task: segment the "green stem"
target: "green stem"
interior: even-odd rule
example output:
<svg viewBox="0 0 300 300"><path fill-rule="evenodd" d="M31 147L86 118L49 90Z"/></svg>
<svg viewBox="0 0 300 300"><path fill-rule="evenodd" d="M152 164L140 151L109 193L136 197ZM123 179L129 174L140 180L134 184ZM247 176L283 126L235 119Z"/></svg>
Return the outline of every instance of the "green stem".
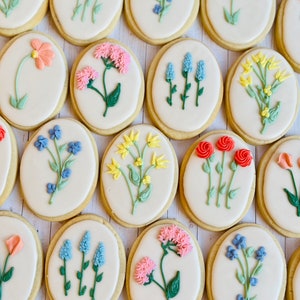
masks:
<svg viewBox="0 0 300 300"><path fill-rule="evenodd" d="M234 0L231 0L230 9L230 14L233 15L233 4Z"/></svg>
<svg viewBox="0 0 300 300"><path fill-rule="evenodd" d="M245 285L246 289L246 298L247 300L249 296L250 286L250 273L248 260L247 255L245 249L243 249L242 252L245 260L246 268L246 281Z"/></svg>
<svg viewBox="0 0 300 300"><path fill-rule="evenodd" d="M165 295L166 293L166 292L163 286L160 284L153 278L152 281L153 282L164 292Z"/></svg>
<svg viewBox="0 0 300 300"><path fill-rule="evenodd" d="M245 268L242 262L238 256L237 260L239 264L244 278L248 278L246 276L246 274ZM247 290L245 284L244 286L244 295L248 294L247 293Z"/></svg>
<svg viewBox="0 0 300 300"><path fill-rule="evenodd" d="M98 267L96 272L95 270L95 274L93 286L93 292L91 298L94 300L95 298L95 292L97 280L96 279L98 275Z"/></svg>
<svg viewBox="0 0 300 300"><path fill-rule="evenodd" d="M163 253L163 254L161 258L160 265L160 270L163 282L165 294L166 294L167 285L164 273L163 267L163 263L164 259L168 253L166 249L164 247L162 243Z"/></svg>
<svg viewBox="0 0 300 300"><path fill-rule="evenodd" d="M293 172L291 169L286 169L288 170L290 174L292 179L293 185L295 192L295 196L296 194L297 199L299 199L298 193L295 180Z"/></svg>
<svg viewBox="0 0 300 300"><path fill-rule="evenodd" d="M226 203L226 208L228 209L232 208L231 207L229 203L230 199L229 200L229 195L232 185L233 182L235 177L236 171L237 169L233 171L231 177L229 185L227 190Z"/></svg>
<svg viewBox="0 0 300 300"><path fill-rule="evenodd" d="M95 0L92 10L92 23L95 24L96 23L95 10L96 5L98 5L98 0Z"/></svg>
<svg viewBox="0 0 300 300"><path fill-rule="evenodd" d="M260 81L263 86L265 86L265 84L263 78L261 76L254 67L252 68L254 72ZM259 68L260 68L259 65L260 64L257 64Z"/></svg>
<svg viewBox="0 0 300 300"><path fill-rule="evenodd" d="M208 159L206 159L209 169L210 170L208 174L209 178L209 188L207 194L207 200L206 204L209 205L210 205L211 196L212 180L212 176L211 167L210 160Z"/></svg>
<svg viewBox="0 0 300 300"><path fill-rule="evenodd" d="M75 9L74 7L72 18L71 17L72 21L73 21L78 13L78 10L77 9L79 5L79 0L76 1Z"/></svg>
<svg viewBox="0 0 300 300"><path fill-rule="evenodd" d="M217 201L216 206L219 207L220 207L220 188L222 187L223 177L224 162L225 160L225 151L224 153L223 151L222 156L221 172L219 180L218 192L217 197Z"/></svg>
<svg viewBox="0 0 300 300"><path fill-rule="evenodd" d="M133 193L131 188L130 183L126 175L121 168L119 169L121 173L124 178L128 188L132 202L132 215L134 215L136 203L136 199L134 198Z"/></svg>
<svg viewBox="0 0 300 300"><path fill-rule="evenodd" d="M89 0L85 0L85 1L82 14L81 19L82 22L85 21L85 17L87 5Z"/></svg>
<svg viewBox="0 0 300 300"><path fill-rule="evenodd" d="M83 271L84 273L83 267L85 260L85 252L82 252L82 256L81 269L81 275L79 284L78 295L81 295L79 296L84 295L81 293L82 287L82 283Z"/></svg>
<svg viewBox="0 0 300 300"><path fill-rule="evenodd" d="M166 4L166 0L162 0L162 9L160 13L159 22L160 22L164 15L164 12Z"/></svg>
<svg viewBox="0 0 300 300"><path fill-rule="evenodd" d="M66 259L64 259L64 268L65 272L64 277L64 286L65 296L68 296L68 290L66 289L67 279L66 275L67 277L66 273L67 275L66 267Z"/></svg>
<svg viewBox="0 0 300 300"><path fill-rule="evenodd" d="M196 107L200 106L199 105L199 95L200 85L201 81L199 80L197 80L197 86L196 101Z"/></svg>
<svg viewBox="0 0 300 300"><path fill-rule="evenodd" d="M188 78L188 72L186 72L185 81L185 86L184 93L182 99L183 102L182 107L183 111L185 108L185 104L187 96L187 92Z"/></svg>
<svg viewBox="0 0 300 300"><path fill-rule="evenodd" d="M173 89L172 85L172 81L170 79L169 81L169 98L170 100L169 104L171 107L173 103L172 102L172 87Z"/></svg>

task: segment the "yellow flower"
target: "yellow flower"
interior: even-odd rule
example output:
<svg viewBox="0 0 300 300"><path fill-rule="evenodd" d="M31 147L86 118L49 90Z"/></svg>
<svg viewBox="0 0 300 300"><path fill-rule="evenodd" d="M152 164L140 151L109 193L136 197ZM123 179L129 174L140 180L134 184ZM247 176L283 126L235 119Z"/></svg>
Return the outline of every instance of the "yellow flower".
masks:
<svg viewBox="0 0 300 300"><path fill-rule="evenodd" d="M149 133L147 137L147 144L150 148L154 148L158 147L156 148L160 147L160 140L158 135L154 136L151 134L153 133Z"/></svg>
<svg viewBox="0 0 300 300"><path fill-rule="evenodd" d="M134 163L136 167L137 166L138 167L143 165L143 161L141 157L138 157Z"/></svg>
<svg viewBox="0 0 300 300"><path fill-rule="evenodd" d="M261 112L261 116L267 118L271 117L270 116L269 109L268 107L265 107L263 111Z"/></svg>
<svg viewBox="0 0 300 300"><path fill-rule="evenodd" d="M275 79L276 79L280 82L282 82L289 78L291 75L292 74L287 74L287 71L285 70L283 71L278 71L275 75Z"/></svg>
<svg viewBox="0 0 300 300"><path fill-rule="evenodd" d="M164 155L162 155L158 157L157 156L155 152L152 157L152 161L151 163L156 169L167 168L167 165L166 164L170 162L168 160L164 160Z"/></svg>
<svg viewBox="0 0 300 300"><path fill-rule="evenodd" d="M128 135L124 135L124 139L125 143L124 144L126 148L127 146L127 148L133 145L134 142L138 141L139 137L139 130L136 134L133 129L129 135L128 137Z"/></svg>
<svg viewBox="0 0 300 300"><path fill-rule="evenodd" d="M120 164L113 158L112 157L112 162L111 164L107 164L107 166L109 170L107 171L108 173L113 175L114 180L116 180L120 177L121 173L120 168Z"/></svg>
<svg viewBox="0 0 300 300"><path fill-rule="evenodd" d="M266 88L264 88L263 92L264 90L264 92L267 96L271 96L272 94L271 85L267 86Z"/></svg>
<svg viewBox="0 0 300 300"><path fill-rule="evenodd" d="M151 182L151 177L148 175L144 176L144 177L142 181L143 184L145 185L149 185Z"/></svg>
<svg viewBox="0 0 300 300"><path fill-rule="evenodd" d="M240 79L240 84L245 87L249 87L247 86L252 84L252 77L250 76L248 76L248 78L243 77L245 76L241 76Z"/></svg>
<svg viewBox="0 0 300 300"><path fill-rule="evenodd" d="M242 63L242 67L244 68L244 74L249 74L247 73L251 72L252 68L252 64L253 64L251 60L250 60L248 57L246 61L243 65Z"/></svg>
<svg viewBox="0 0 300 300"><path fill-rule="evenodd" d="M280 61L275 61L275 57L274 56L268 60L269 66L268 64L268 69L271 70L278 69L279 67Z"/></svg>
<svg viewBox="0 0 300 300"><path fill-rule="evenodd" d="M121 155L122 159L125 159L129 152L128 149L127 145L125 143L121 144L120 144L116 146L120 149L116 152Z"/></svg>

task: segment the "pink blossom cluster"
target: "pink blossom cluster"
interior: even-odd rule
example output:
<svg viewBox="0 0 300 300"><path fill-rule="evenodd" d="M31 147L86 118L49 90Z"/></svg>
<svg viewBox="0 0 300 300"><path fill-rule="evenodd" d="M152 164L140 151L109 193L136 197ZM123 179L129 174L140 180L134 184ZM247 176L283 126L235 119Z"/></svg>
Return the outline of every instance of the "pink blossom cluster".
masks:
<svg viewBox="0 0 300 300"><path fill-rule="evenodd" d="M99 44L96 48L94 52L94 56L96 59L100 59L101 57L105 58L109 58L114 64L121 74L125 74L127 73L129 69L130 59L130 55L124 49L117 45L115 45L107 42L105 43Z"/></svg>
<svg viewBox="0 0 300 300"><path fill-rule="evenodd" d="M186 255L191 251L192 251L192 246L190 240L190 236L183 230L174 224L172 224L172 225L161 228L158 238L160 242L165 244L169 241L173 243L177 246L177 254L181 256L182 257Z"/></svg>
<svg viewBox="0 0 300 300"><path fill-rule="evenodd" d="M143 257L137 264L135 270L134 277L137 283L142 285L149 282L149 277L150 275L156 267L156 265L153 260L148 257Z"/></svg>
<svg viewBox="0 0 300 300"><path fill-rule="evenodd" d="M77 72L76 73L76 83L77 89L82 90L84 90L87 86L90 80L95 80L99 76L98 72L91 67L90 66L86 66L88 67L85 67L81 70Z"/></svg>

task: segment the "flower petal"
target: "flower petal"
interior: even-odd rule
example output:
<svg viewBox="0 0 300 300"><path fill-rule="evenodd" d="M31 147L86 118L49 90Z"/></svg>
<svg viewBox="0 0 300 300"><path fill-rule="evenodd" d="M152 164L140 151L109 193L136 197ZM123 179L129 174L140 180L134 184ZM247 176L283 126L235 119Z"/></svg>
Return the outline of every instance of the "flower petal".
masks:
<svg viewBox="0 0 300 300"><path fill-rule="evenodd" d="M31 40L31 45L33 49L38 51L42 45L42 42L38 39L35 39Z"/></svg>
<svg viewBox="0 0 300 300"><path fill-rule="evenodd" d="M22 240L20 236L18 235L13 235L13 236L6 240L6 245L9 252L12 256L16 254L22 250L23 246L24 245Z"/></svg>

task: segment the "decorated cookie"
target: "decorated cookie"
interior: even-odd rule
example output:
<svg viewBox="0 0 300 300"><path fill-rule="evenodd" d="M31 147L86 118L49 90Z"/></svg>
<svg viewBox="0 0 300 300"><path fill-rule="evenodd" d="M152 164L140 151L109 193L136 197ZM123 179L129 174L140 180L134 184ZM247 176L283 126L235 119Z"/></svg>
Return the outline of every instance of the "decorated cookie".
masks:
<svg viewBox="0 0 300 300"><path fill-rule="evenodd" d="M66 60L62 51L56 43L50 36L37 32L27 32L18 36L11 40L5 45L0 54L0 81L1 85L0 94L0 109L2 114L7 121L14 126L21 129L28 130L36 128L49 119L53 118L60 110L64 103L67 90L68 72Z"/></svg>
<svg viewBox="0 0 300 300"><path fill-rule="evenodd" d="M288 276L287 280L286 299L289 300L295 300L299 299L300 295L300 248L298 248L292 255L288 263Z"/></svg>
<svg viewBox="0 0 300 300"><path fill-rule="evenodd" d="M178 164L176 154L169 140L157 129L150 125L135 125L125 130L115 137L108 146L103 156L101 165L100 178L100 185L102 200L107 212L118 222L122 225L128 227L142 227L154 221L164 214L171 204L176 193L178 177Z"/></svg>
<svg viewBox="0 0 300 300"><path fill-rule="evenodd" d="M226 81L225 99L226 101L226 111L230 125L236 132L250 144L259 145L272 143L284 135L292 125L298 113L299 105L299 90L296 76L293 70L286 60L275 50L263 48L255 48L243 54L230 69Z"/></svg>
<svg viewBox="0 0 300 300"><path fill-rule="evenodd" d="M54 0L50 0L50 10L54 21L57 28L63 37L68 41L76 45L85 45L105 37L113 31L121 15L123 4L123 0L74 0L68 1Z"/></svg>
<svg viewBox="0 0 300 300"><path fill-rule="evenodd" d="M48 0L28 0L24 1L16 0L2 0L0 4L0 35L9 36L13 36L26 31L32 29L42 20L46 13L48 8Z"/></svg>
<svg viewBox="0 0 300 300"><path fill-rule="evenodd" d="M244 217L248 210L252 202L255 190L255 165L253 157L248 146L243 140L233 133L229 131L214 131L206 134L196 141L188 150L182 162L180 177L180 199L185 210L191 219L200 226L206 229L214 231L218 231L226 229L234 225Z"/></svg>
<svg viewBox="0 0 300 300"><path fill-rule="evenodd" d="M10 300L14 299L23 300L35 300L41 284L43 269L43 255L41 243L35 228L26 220L22 217L16 214L6 211L0 211L0 296L0 300Z"/></svg>
<svg viewBox="0 0 300 300"><path fill-rule="evenodd" d="M1 167L0 176L0 206L3 204L10 194L14 186L15 181L18 167L18 151L15 136L13 131L7 123L0 116L0 158L1 162L0 163Z"/></svg>
<svg viewBox="0 0 300 300"><path fill-rule="evenodd" d="M300 237L300 200L299 196L300 168L299 160L300 154L300 136L290 136L280 140L267 150L259 163L258 174L257 199L259 208L266 221L274 228L282 234L289 237Z"/></svg>
<svg viewBox="0 0 300 300"><path fill-rule="evenodd" d="M150 115L157 126L168 136L175 139L187 139L195 136L206 129L215 119L221 105L223 93L223 79L217 62L215 58L208 48L199 41L191 39L181 39L164 46L157 54L150 67L147 79L147 103Z"/></svg>
<svg viewBox="0 0 300 300"><path fill-rule="evenodd" d="M125 0L124 2L125 16L130 29L140 38L146 42L152 44L157 45L166 43L179 37L185 33L192 25L197 17L200 3L200 0L178 0L174 1L170 0L152 0L148 1L132 0Z"/></svg>
<svg viewBox="0 0 300 300"><path fill-rule="evenodd" d="M142 69L135 55L126 47L115 40L109 39L94 43L83 50L74 63L71 73L70 88L72 103L75 110L82 121L93 131L99 134L108 135L116 133L132 123L135 118L138 114L143 104L144 92L144 82Z"/></svg>
<svg viewBox="0 0 300 300"><path fill-rule="evenodd" d="M286 262L280 245L273 235L266 229L260 225L252 224L241 224L225 232L212 247L208 255L207 261L206 278L206 287L208 300L221 299L227 299L248 300L255 299L259 300L264 299L272 299L283 300L286 286Z"/></svg>
<svg viewBox="0 0 300 300"><path fill-rule="evenodd" d="M38 130L31 138L25 149L21 159L20 170L20 179L21 187L25 201L29 207L36 215L45 220L56 221L64 220L73 217L85 208L91 198L96 186L98 175L98 155L95 140L88 130L80 122L70 119L56 119L47 123Z"/></svg>
<svg viewBox="0 0 300 300"><path fill-rule="evenodd" d="M282 0L280 7L278 11L275 30L275 35L276 43L280 51L293 67L295 71L300 73L300 54L299 50L300 46L300 40L297 38L300 34L300 4L298 0Z"/></svg>
<svg viewBox="0 0 300 300"><path fill-rule="evenodd" d="M86 214L73 219L62 226L55 235L50 244L47 253L45 265L45 279L47 292L50 299L105 299L118 300L124 283L126 258L124 247L120 238L110 224L96 215Z"/></svg>
<svg viewBox="0 0 300 300"><path fill-rule="evenodd" d="M255 0L251 1L243 0L205 0L201 2L201 18L204 28L212 39L221 46L227 49L237 51L246 49L252 47L263 40L271 29L274 21L276 10L276 0Z"/></svg>
<svg viewBox="0 0 300 300"><path fill-rule="evenodd" d="M173 298L177 300L198 300L202 299L205 278L204 271L204 264L201 250L193 234L182 224L176 221L166 219L154 223L144 230L134 243L129 254L126 275L126 287L129 300L135 300L140 299L149 300L153 299L160 300L169 299Z"/></svg>

